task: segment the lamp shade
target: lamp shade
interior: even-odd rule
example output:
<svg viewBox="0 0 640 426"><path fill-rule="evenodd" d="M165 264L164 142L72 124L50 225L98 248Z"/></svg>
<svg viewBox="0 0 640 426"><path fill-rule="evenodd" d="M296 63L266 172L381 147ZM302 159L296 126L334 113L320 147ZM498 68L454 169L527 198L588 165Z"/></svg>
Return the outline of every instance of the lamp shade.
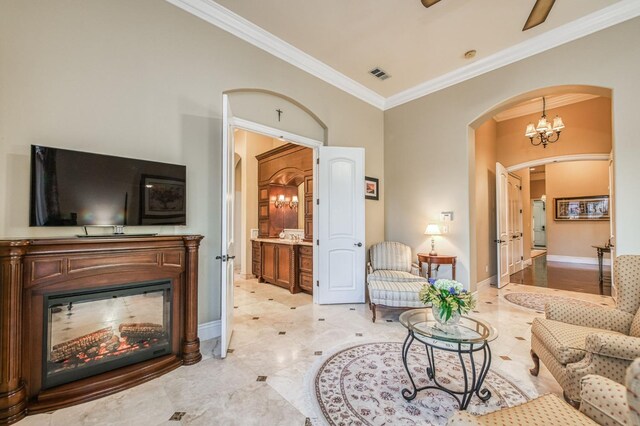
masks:
<svg viewBox="0 0 640 426"><path fill-rule="evenodd" d="M278 201L283 202L285 201L285 197L284 194L280 194L279 196L278 194Z"/></svg>
<svg viewBox="0 0 640 426"><path fill-rule="evenodd" d="M440 235L441 233L439 226L436 224L428 224L425 230L424 234L427 235Z"/></svg>
<svg viewBox="0 0 640 426"><path fill-rule="evenodd" d="M292 198L292 202L294 203L298 203L299 199L298 201L298 197L297 195L293 195Z"/></svg>
<svg viewBox="0 0 640 426"><path fill-rule="evenodd" d="M531 138L536 136L537 134L537 132L533 123L529 123L527 126L525 134L525 136Z"/></svg>
<svg viewBox="0 0 640 426"><path fill-rule="evenodd" d="M553 130L556 131L560 131L565 127L561 117L557 116L556 116L553 121Z"/></svg>
<svg viewBox="0 0 640 426"><path fill-rule="evenodd" d="M537 131L541 133L546 132L547 128L547 122L546 117L543 116L539 121L537 126L536 129Z"/></svg>

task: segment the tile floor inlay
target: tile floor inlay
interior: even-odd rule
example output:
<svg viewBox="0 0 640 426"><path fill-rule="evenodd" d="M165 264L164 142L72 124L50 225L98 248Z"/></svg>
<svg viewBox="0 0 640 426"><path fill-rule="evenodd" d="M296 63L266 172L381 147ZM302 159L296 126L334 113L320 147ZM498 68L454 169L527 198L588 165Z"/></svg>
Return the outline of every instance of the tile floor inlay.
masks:
<svg viewBox="0 0 640 426"><path fill-rule="evenodd" d="M314 305L312 296L305 293L291 294L285 289L251 279L237 279L234 289L234 328L226 358L220 359L220 339L201 341L202 361L192 366L184 366L151 381L110 396L53 412L27 416L17 426L113 425L113 412L126 421L117 424L164 425L174 412L186 412L180 422L185 425L303 425L307 417L313 421L317 415L310 403L310 388L305 378L317 363L322 363L324 357L338 349L370 342L403 342L408 332L398 321L401 311L379 310L377 323L372 323L368 304L338 305ZM498 338L491 343L493 357L491 370L507 378L530 395L552 393L562 397L562 389L543 365L537 378L527 372L532 365L529 353L531 343L514 337L529 336L533 319L541 316L533 311L516 306L503 299L506 288L481 287L477 294L483 310L470 314L488 322L499 331ZM611 301L610 297L530 286L508 284L508 289L539 294L556 294L598 304ZM264 383L255 381L259 375L268 377ZM275 338L280 330L287 333ZM318 322L317 318L325 318L325 322Z"/></svg>

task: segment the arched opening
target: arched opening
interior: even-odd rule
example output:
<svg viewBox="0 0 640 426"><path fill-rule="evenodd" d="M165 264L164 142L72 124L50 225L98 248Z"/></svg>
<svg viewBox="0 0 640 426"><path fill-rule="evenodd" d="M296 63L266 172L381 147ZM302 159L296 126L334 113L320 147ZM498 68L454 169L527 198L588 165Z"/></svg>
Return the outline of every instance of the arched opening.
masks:
<svg viewBox="0 0 640 426"><path fill-rule="evenodd" d="M584 280L595 280L594 288L602 291L602 282L599 278L597 251L590 246L609 244L614 233L612 209L613 205L613 182L610 182L613 146L611 103L612 90L603 87L576 85L566 85L543 88L524 93L502 102L482 114L469 125L470 161L470 219L471 285L495 284L501 274L532 271L526 268L534 262L532 255L543 253L545 259L576 264L567 266L578 270L592 270ZM562 130L560 140L545 147L534 145L525 135L526 123L535 122L542 116L542 97L545 97L550 121L557 113L562 116L567 127ZM581 199L573 203L586 209L595 208L595 197L605 197L606 214L596 221L576 216L570 220L556 219L554 199ZM496 196L496 163L503 164L508 174L506 188L516 188L511 194L512 205L502 210ZM538 214L538 224L545 218L544 232L556 234L534 253L534 199L547 210ZM505 212L510 230L507 242L499 236L501 223L498 219L500 210ZM546 171L554 183L540 193L540 178ZM505 253L509 253L507 264L510 269L498 271L498 264L505 261ZM584 290L583 285L569 285L569 290ZM555 278L544 275L544 286ZM506 247L502 252L497 249L498 240Z"/></svg>

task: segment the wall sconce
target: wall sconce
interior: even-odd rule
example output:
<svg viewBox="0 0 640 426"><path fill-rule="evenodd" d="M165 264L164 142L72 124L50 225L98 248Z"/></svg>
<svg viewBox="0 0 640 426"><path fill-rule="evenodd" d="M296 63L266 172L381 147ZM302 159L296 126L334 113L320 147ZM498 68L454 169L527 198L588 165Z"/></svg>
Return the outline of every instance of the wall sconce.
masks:
<svg viewBox="0 0 640 426"><path fill-rule="evenodd" d="M437 235L441 235L441 231L439 226L436 224L431 223L429 224L428 224L425 230L424 234L427 235L431 236L431 252L428 254L431 256L437 256L437 252L435 250L435 243L434 236Z"/></svg>
<svg viewBox="0 0 640 426"><path fill-rule="evenodd" d="M282 208L285 204L285 198L284 194L279 194L274 202L274 206L277 208Z"/></svg>
<svg viewBox="0 0 640 426"><path fill-rule="evenodd" d="M293 195L292 198L292 199L289 203L289 208L297 211L299 202L298 197L297 195Z"/></svg>

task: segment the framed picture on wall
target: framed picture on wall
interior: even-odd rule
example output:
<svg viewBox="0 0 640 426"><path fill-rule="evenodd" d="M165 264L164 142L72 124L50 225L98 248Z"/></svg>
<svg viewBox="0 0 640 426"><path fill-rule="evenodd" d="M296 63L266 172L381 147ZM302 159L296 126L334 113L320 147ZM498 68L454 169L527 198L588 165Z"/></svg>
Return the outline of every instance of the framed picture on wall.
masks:
<svg viewBox="0 0 640 426"><path fill-rule="evenodd" d="M379 200L379 179L365 176L365 199Z"/></svg>
<svg viewBox="0 0 640 426"><path fill-rule="evenodd" d="M602 195L600 196L590 196L578 197L556 198L554 200L555 207L554 218L557 221L596 220L610 220L609 209L609 195Z"/></svg>
<svg viewBox="0 0 640 426"><path fill-rule="evenodd" d="M140 202L141 206L140 210L141 224L163 224L180 223L184 222L186 211L186 204L185 181L181 179L162 176L142 175L140 189L141 193Z"/></svg>

